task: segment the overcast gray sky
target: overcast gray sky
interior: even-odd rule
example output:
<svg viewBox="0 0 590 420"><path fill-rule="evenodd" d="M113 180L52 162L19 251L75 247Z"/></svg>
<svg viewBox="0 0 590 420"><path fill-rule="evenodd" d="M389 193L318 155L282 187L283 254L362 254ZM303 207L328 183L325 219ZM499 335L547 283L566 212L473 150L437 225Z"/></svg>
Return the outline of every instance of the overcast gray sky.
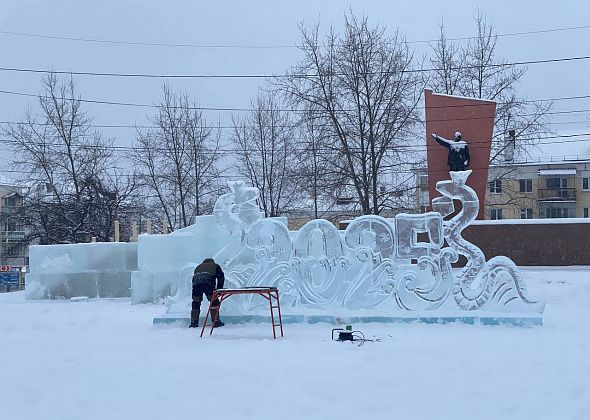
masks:
<svg viewBox="0 0 590 420"><path fill-rule="evenodd" d="M326 29L330 24L341 27L345 11L351 10L356 14L365 14L372 22L386 25L390 31L397 29L410 41L435 39L442 19L450 35L456 37L473 36L473 16L479 10L493 20L498 33L503 34L590 25L590 5L584 0L470 1L463 0L373 1L298 0L294 1L193 1L103 0L99 2L85 2L77 0L0 0L0 31L63 37L154 43L260 46L294 46L299 40L298 24L320 22ZM282 72L299 58L296 48L205 48L135 45L73 41L0 33L1 56L0 67L106 72L163 74L265 74ZM590 28L574 30L500 37L499 54L511 62L590 55ZM530 65L521 87L522 94L534 99L580 95L590 95L590 60L563 63ZM77 76L79 94L87 99L140 103L156 103L161 93L162 79ZM257 79L175 79L169 82L173 87L186 90L205 107L246 107L263 80ZM101 105L87 105L97 124L145 124L149 109ZM0 71L0 90L33 93L39 92L41 74ZM36 107L35 99L0 93L0 121L14 121L28 105ZM555 129L561 132L590 132L589 112L554 117ZM104 129L105 135L115 137L120 145L129 145L134 135L133 129ZM557 110L590 109L590 99L557 102ZM0 173L14 177L3 170L9 169L6 145L0 144ZM209 113L210 120L229 118L228 112ZM413 44L419 56L427 52L427 44Z"/></svg>

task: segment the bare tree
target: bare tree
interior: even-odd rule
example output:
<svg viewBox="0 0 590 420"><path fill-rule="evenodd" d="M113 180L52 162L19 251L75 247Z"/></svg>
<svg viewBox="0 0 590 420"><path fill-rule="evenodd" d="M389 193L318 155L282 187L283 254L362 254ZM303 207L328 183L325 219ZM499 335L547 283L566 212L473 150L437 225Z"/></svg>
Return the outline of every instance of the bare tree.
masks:
<svg viewBox="0 0 590 420"><path fill-rule="evenodd" d="M448 40L443 26L441 26L441 35L436 45L432 46L433 52L431 63L434 68L431 80L432 87L442 93L459 95L496 101L497 105L496 110L490 163L497 166L491 173L491 182L502 182L505 199L500 203L495 195L489 197L494 201L493 206L510 207L518 213L519 209L532 207L527 194L520 191L518 181L512 180L519 173L510 164L502 165L506 160L506 151L510 151L509 155L520 157L527 157L539 137L550 132L547 115L553 104L528 100L519 94L518 87L526 72L526 67L513 65L498 56L497 46L498 40L493 24L479 12L474 18L476 34L469 42L463 45ZM508 134L509 130L514 130L509 140ZM456 128L460 131L460 120Z"/></svg>
<svg viewBox="0 0 590 420"><path fill-rule="evenodd" d="M219 171L217 164L220 156L219 143L220 139L219 131L208 125L201 108L191 101L186 93L176 94L165 84L163 90L163 97L157 113L152 119L156 128L145 131L138 131L133 158L141 180L141 184L149 196L155 199L156 213L162 215L172 229L182 228L191 224L194 217L212 209L213 202L219 189Z"/></svg>
<svg viewBox="0 0 590 420"><path fill-rule="evenodd" d="M518 94L518 86L526 71L526 67L513 65L498 57L497 50L498 39L492 23L479 12L475 17L476 35L464 46L447 38L443 24L441 26L440 37L436 44L432 46L433 55L430 60L434 69L430 82L435 90L441 93L459 95L496 101L497 105L494 126L494 134L492 162L499 160L506 146L504 138L509 129L514 129L518 142L514 145L517 154L525 155L540 135L549 132L546 116L553 104L530 101Z"/></svg>
<svg viewBox="0 0 590 420"><path fill-rule="evenodd" d="M293 150L295 146L293 136L295 132L290 116L282 109L280 100L272 93L260 93L257 98L252 104L252 110L245 118L234 117L233 122L234 127L232 141L237 150L238 167L240 174L248 178L253 185L260 190L260 203L266 217L280 216L293 205L297 198L295 175L296 154Z"/></svg>
<svg viewBox="0 0 590 420"><path fill-rule="evenodd" d="M332 161L338 157L337 153L330 148L334 140L330 138L331 134L329 127L325 125L315 112L307 111L300 119L298 130L300 140L298 148L294 150L298 157L299 163L296 172L297 187L311 199L312 209L312 217L316 219L324 215L324 211L329 210L331 204L335 202L347 181L338 172L333 170Z"/></svg>
<svg viewBox="0 0 590 420"><path fill-rule="evenodd" d="M116 163L111 149L112 141L103 138L100 133L91 128L91 119L83 109L73 79L61 83L55 74L50 74L42 80L42 91L39 96L40 112L36 113L29 109L19 123L6 125L3 131L10 138L17 158L14 164L22 170L25 184L30 187L24 198L25 213L30 230L27 241L38 240L41 244L85 241L94 236L101 240L108 240L111 235L114 220L119 217L119 211L132 192L135 183L127 177L123 182L117 175Z"/></svg>
<svg viewBox="0 0 590 420"><path fill-rule="evenodd" d="M456 94L462 94L464 81L463 66L466 61L466 52L454 41L446 36L444 23L440 24L440 34L437 43L432 48L433 55L430 59L433 69L430 81L432 87L435 92L443 93L451 95Z"/></svg>
<svg viewBox="0 0 590 420"><path fill-rule="evenodd" d="M398 197L391 191L397 191L402 169L406 163L412 136L411 130L419 121L417 108L423 87L420 73L414 71L415 59L405 40L397 32L389 37L381 26L370 27L366 18L358 19L353 16L346 16L344 34L339 35L332 30L320 40L319 26L309 29L301 27L303 59L293 67L287 78L278 78L275 83L297 108L314 112L315 118L329 129L329 148L336 156L330 163L331 169L343 178L356 197L363 214L379 214L384 208L391 207Z"/></svg>

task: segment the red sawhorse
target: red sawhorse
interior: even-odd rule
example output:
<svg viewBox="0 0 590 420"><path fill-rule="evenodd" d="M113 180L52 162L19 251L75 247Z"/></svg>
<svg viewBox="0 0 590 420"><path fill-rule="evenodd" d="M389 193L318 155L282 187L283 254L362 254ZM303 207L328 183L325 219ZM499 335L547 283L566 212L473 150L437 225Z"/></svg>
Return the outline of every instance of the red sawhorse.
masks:
<svg viewBox="0 0 590 420"><path fill-rule="evenodd" d="M202 337L207 326L211 325L210 334L212 334L215 323L219 318L221 303L230 296L244 294L258 294L267 300L269 304L273 333L273 337L275 340L277 336L275 327L280 327L280 333L283 338L283 330L278 289L275 287L247 287L249 288L231 289L219 289L213 291L207 314L204 321L200 335ZM216 313L215 319L211 318L212 324L207 323L211 313L211 303L217 299L219 300L219 307ZM278 312L276 318L274 312L274 311L276 308ZM278 317L278 323L275 322Z"/></svg>

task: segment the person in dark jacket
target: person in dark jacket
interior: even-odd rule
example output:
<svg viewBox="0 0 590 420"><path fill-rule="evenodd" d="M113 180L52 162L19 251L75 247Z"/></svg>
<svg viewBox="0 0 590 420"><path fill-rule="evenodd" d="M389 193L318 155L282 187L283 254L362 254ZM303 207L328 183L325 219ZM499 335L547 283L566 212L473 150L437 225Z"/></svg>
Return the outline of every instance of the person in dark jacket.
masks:
<svg viewBox="0 0 590 420"><path fill-rule="evenodd" d="M217 298L211 302L213 291L224 287L224 274L220 266L211 258L207 258L195 268L192 280L192 299L191 322L189 327L194 328L198 327L201 303L203 300L203 293L211 303L211 315L214 320L218 313L220 304ZM225 324L218 319L213 327L219 327Z"/></svg>
<svg viewBox="0 0 590 420"><path fill-rule="evenodd" d="M470 161L469 149L466 142L462 140L460 132L456 132L454 142L432 133L432 137L440 144L449 150L447 163L450 171L465 171L469 165Z"/></svg>

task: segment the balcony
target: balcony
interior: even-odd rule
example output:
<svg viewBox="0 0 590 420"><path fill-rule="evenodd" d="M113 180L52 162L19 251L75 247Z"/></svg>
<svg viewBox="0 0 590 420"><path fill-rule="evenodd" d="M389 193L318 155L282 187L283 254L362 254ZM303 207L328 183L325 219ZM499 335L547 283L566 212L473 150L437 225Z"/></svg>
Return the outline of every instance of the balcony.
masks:
<svg viewBox="0 0 590 420"><path fill-rule="evenodd" d="M7 215L19 215L23 213L23 207L21 206L2 206L0 209L1 213Z"/></svg>
<svg viewBox="0 0 590 420"><path fill-rule="evenodd" d="M1 242L6 243L16 243L21 241L24 240L25 236L25 231L2 231L4 232L0 232L0 238Z"/></svg>
<svg viewBox="0 0 590 420"><path fill-rule="evenodd" d="M575 188L553 188L549 189L538 189L538 200L541 201L570 202L576 202L576 193Z"/></svg>

